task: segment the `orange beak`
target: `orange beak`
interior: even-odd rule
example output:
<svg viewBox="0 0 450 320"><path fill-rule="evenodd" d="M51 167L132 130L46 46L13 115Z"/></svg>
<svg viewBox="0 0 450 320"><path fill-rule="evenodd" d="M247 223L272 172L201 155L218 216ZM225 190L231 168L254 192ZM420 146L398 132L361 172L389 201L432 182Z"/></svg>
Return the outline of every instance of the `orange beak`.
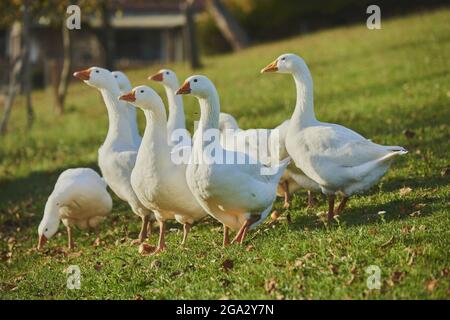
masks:
<svg viewBox="0 0 450 320"><path fill-rule="evenodd" d="M123 101L134 102L136 100L135 93L136 92L132 91L119 97L119 100L125 100Z"/></svg>
<svg viewBox="0 0 450 320"><path fill-rule="evenodd" d="M88 69L85 69L80 71L74 72L73 76L81 80L85 81L90 79L90 72L92 72Z"/></svg>
<svg viewBox="0 0 450 320"><path fill-rule="evenodd" d="M38 246L38 250L41 250L47 241L48 239L44 236L46 235L41 235L39 239Z"/></svg>
<svg viewBox="0 0 450 320"><path fill-rule="evenodd" d="M160 82L163 81L163 72L158 72L160 73L157 73L153 75L148 77L149 80L152 80Z"/></svg>
<svg viewBox="0 0 450 320"><path fill-rule="evenodd" d="M261 70L261 73L271 72L275 72L278 71L278 67L277 66L278 60L276 60L274 61Z"/></svg>
<svg viewBox="0 0 450 320"><path fill-rule="evenodd" d="M182 94L187 94L191 93L190 83L187 81L183 83L183 84L176 92L177 95Z"/></svg>

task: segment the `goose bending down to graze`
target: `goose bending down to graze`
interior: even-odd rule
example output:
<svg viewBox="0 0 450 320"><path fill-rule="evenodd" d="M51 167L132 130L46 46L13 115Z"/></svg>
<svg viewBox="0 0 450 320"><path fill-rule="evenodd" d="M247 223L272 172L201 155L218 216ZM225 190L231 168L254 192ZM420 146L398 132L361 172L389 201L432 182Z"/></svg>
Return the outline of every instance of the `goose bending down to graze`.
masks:
<svg viewBox="0 0 450 320"><path fill-rule="evenodd" d="M208 215L194 197L189 188L186 181L186 163L177 163L173 155L178 147L171 147L168 143L167 120L165 107L159 95L152 89L146 86L135 87L130 93L120 96L121 100L127 101L143 110L147 122L142 142L138 154L135 166L131 175L132 186L142 203L153 211L160 225L160 233L159 244L155 253L165 250L165 220L170 219L175 219L184 226L183 245L185 244L190 227L194 222Z"/></svg>
<svg viewBox="0 0 450 320"><path fill-rule="evenodd" d="M140 136L136 119L136 108L128 104L127 103L127 108L129 119L130 125L132 132L133 140L137 149L141 142L141 136ZM132 88L131 83L127 76L123 72L119 71L113 71L112 74L116 81L119 86L120 92L123 94L129 92Z"/></svg>
<svg viewBox="0 0 450 320"><path fill-rule="evenodd" d="M320 122L315 116L313 100L313 83L311 74L303 59L294 54L284 54L261 70L261 72L275 72L292 74L296 85L297 93L297 99L295 109L289 123L286 138L286 149L297 167L303 171L306 175L319 184L323 193L328 196L329 205L328 214L329 220L342 212L349 197L354 194L366 190L378 182L381 177L386 173L394 157L408 153L402 146L385 146L374 143L348 128L336 124ZM343 193L343 199L335 211L334 207L336 193Z"/></svg>
<svg viewBox="0 0 450 320"><path fill-rule="evenodd" d="M260 163L251 159L249 155L241 152L223 149L219 140L219 118L220 108L219 97L214 85L207 77L196 75L188 78L176 94L193 94L199 101L201 112L199 124L194 140L191 156L186 173L188 185L195 197L205 210L224 225L224 245L229 244L228 235L229 228L239 230L233 241L242 244L248 230L260 224L269 214L276 196L276 188L280 178L289 162L289 158L283 160L279 166L273 168L269 175L263 175L265 169L270 169ZM228 164L227 159L234 160L232 164ZM244 159L244 161L236 161L233 159Z"/></svg>
<svg viewBox="0 0 450 320"><path fill-rule="evenodd" d="M169 142L171 146L179 145L180 146L191 146L192 144L190 134L186 130L185 115L182 96L174 94L179 87L178 77L174 71L167 69L161 69L155 74L149 77L148 79L159 82L163 85L167 96L169 113L167 128L168 132ZM221 131L228 130L227 132L239 129L237 122L232 115L225 113L220 113L219 118L219 128ZM185 131L187 135L180 145L180 140L175 138L179 136L179 134L173 135L176 129Z"/></svg>
<svg viewBox="0 0 450 320"><path fill-rule="evenodd" d="M154 214L140 202L131 185L131 173L135 165L138 148L135 143L132 132L128 115L128 105L123 101L119 101L120 89L111 72L105 69L97 67L92 67L88 69L74 73L74 76L100 91L108 113L109 122L109 126L106 138L103 144L98 151L98 163L104 178L108 185L119 198L127 202L130 206L133 212L142 219L142 224L138 239L134 240L133 243L141 243L146 239L148 231L151 231L149 223L154 220Z"/></svg>
<svg viewBox="0 0 450 320"><path fill-rule="evenodd" d="M72 236L72 227L75 226L81 229L96 228L112 210L112 200L107 190L107 185L103 179L93 170L88 168L77 168L75 169L68 169L60 174L53 190L46 203L43 217L38 229L39 239L38 249L41 249L45 244L57 231L61 220L67 229L69 250L74 248L74 242Z"/></svg>

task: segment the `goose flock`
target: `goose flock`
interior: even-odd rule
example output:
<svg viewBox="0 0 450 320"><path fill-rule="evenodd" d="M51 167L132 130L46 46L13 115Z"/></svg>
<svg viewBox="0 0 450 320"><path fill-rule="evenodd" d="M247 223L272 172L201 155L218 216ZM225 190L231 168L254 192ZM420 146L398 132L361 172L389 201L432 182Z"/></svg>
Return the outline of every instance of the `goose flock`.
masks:
<svg viewBox="0 0 450 320"><path fill-rule="evenodd" d="M145 85L133 87L123 72L94 67L74 73L74 76L100 92L108 114L109 126L105 140L98 150L98 163L102 176L88 168L68 169L60 175L45 207L43 218L38 228L40 249L57 231L61 220L67 229L69 249L74 247L71 230L73 226L83 229L96 227L112 211L112 200L107 190L107 186L122 200L128 203L132 210L141 220L141 230L134 244L149 245L154 255L166 249L165 234L165 222L172 219L183 225L183 236L181 244L185 245L192 225L209 215L223 224L223 246L233 243L242 244L248 232L263 222L270 213L277 195L284 197L284 208L289 208L291 193L301 188L308 192L308 207L315 205L312 192L322 192L328 199L328 221L342 213L350 196L364 191L375 185L387 171L394 157L408 153L403 147L380 145L341 125L322 122L315 117L312 76L304 60L295 54L284 54L262 69L260 73L285 73L293 75L298 96L292 117L273 129L240 129L234 116L221 112L219 93L211 80L202 75L189 76L180 87L176 72L165 68L147 78L164 86L168 104L168 116L162 99L155 90ZM193 135L187 130L182 95L192 94L198 101L200 112L199 124ZM155 220L159 225L159 241L157 246L150 246L146 241ZM144 136L140 136L136 120L137 108L143 111L146 121ZM342 196L341 202L335 207L336 195ZM237 233L230 242L230 229Z"/></svg>

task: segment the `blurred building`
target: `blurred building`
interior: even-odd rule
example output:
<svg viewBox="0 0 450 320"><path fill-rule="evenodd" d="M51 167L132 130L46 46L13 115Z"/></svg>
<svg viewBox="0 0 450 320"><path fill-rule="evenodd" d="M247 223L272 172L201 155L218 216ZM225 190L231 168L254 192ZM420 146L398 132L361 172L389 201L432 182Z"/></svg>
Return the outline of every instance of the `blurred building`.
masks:
<svg viewBox="0 0 450 320"><path fill-rule="evenodd" d="M186 56L186 41L184 35L184 31L186 19L178 1L161 1L153 0L132 2L116 0L117 7L111 10L110 24L113 29L114 53L115 68L137 67L154 62L168 62L184 60ZM44 18L33 22L31 41L31 58L33 65L34 82L45 85L55 81L61 67L63 54L61 29L51 26ZM100 18L95 16L85 16L81 11L81 30L75 30L71 32L72 38L73 70L95 65L100 66L105 66L105 51L101 42L102 22ZM7 61L9 48L8 30L1 30L0 35L0 61ZM197 8L202 8L203 2L197 2Z"/></svg>

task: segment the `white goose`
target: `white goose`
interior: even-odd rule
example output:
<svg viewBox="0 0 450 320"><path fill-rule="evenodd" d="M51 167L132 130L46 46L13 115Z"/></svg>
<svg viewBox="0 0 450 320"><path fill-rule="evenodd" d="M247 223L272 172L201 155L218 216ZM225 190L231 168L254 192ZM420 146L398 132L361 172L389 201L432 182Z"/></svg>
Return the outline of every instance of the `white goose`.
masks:
<svg viewBox="0 0 450 320"><path fill-rule="evenodd" d="M303 59L294 54L284 54L260 71L263 72L276 72L293 74L297 91L297 100L294 112L289 124L286 139L286 147L289 154L293 159L297 167L301 169L305 174L319 184L323 193L327 195L329 200L328 219L332 220L333 216L341 213L348 199L352 194L364 191L372 186L385 174L394 158L407 152L403 147L395 146L384 146L374 143L348 128L335 124L321 122L316 119L314 110L313 97L313 83L311 74ZM336 210L334 210L334 200L337 193L343 193L343 199Z"/></svg>
<svg viewBox="0 0 450 320"><path fill-rule="evenodd" d="M204 76L195 75L188 78L176 94L185 94L192 93L199 101L201 112L199 127L195 136L191 158L186 173L187 181L190 189L205 210L224 225L224 245L229 244L228 233L229 228L239 231L233 242L242 243L248 230L260 224L269 214L276 196L276 187L283 172L289 162L289 158L282 161L280 166L276 167L274 175L261 175L264 166L260 163L251 164L249 155L238 152L223 149L219 140L219 120L220 106L218 94L212 82ZM245 164L225 164L225 159L240 159L245 159ZM212 133L216 137L212 142L205 136ZM211 155L213 149L215 156Z"/></svg>
<svg viewBox="0 0 450 320"><path fill-rule="evenodd" d="M112 207L112 200L107 190L107 186L105 182L94 170L87 168L78 168L74 169L69 169L60 174L53 190L46 203L43 217L38 229L39 239L38 249L42 249L45 244L57 231L61 220L67 229L69 249L74 249L74 244L71 227L76 226L81 229L94 228L100 224L111 211Z"/></svg>
<svg viewBox="0 0 450 320"><path fill-rule="evenodd" d="M133 140L137 149L138 149L141 142L141 136L140 136L136 119L136 109L132 106L127 104L127 108L129 119L130 125L132 132ZM119 71L113 71L112 73L117 83L122 94L129 92L132 88L131 82L128 78L123 72Z"/></svg>
<svg viewBox="0 0 450 320"><path fill-rule="evenodd" d="M91 68L73 73L74 76L100 91L108 112L109 122L108 132L105 141L98 151L99 157L98 162L103 176L108 185L119 198L127 202L130 206L133 212L142 219L142 224L139 236L133 243L142 243L151 229L148 224L154 218L153 213L149 210L140 202L131 185L131 173L136 162L137 150L133 137L128 115L127 104L117 99L120 95L120 89L111 72L105 69L97 67L91 67Z"/></svg>
<svg viewBox="0 0 450 320"><path fill-rule="evenodd" d="M167 127L169 139L169 144L173 146L179 143L179 140L171 138L176 129L186 129L184 108L182 96L174 94L180 85L176 74L174 71L167 69L161 69L155 74L148 77L148 79L159 82L161 82L164 87L166 94L169 108L168 127ZM239 129L236 119L231 115L227 113L220 113L219 118L219 129L223 132L231 132ZM183 140L182 146L191 146L192 144L189 133L187 133L188 139Z"/></svg>
<svg viewBox="0 0 450 320"><path fill-rule="evenodd" d="M120 97L121 100L127 101L143 110L146 118L147 123L142 141L131 177L132 186L142 203L153 210L160 225L160 233L159 244L155 253L162 251L166 247L164 238L165 228L165 220L170 219L175 219L184 226L183 245L185 244L190 227L194 222L208 215L195 199L186 182L186 164L177 164L172 157L172 148L168 143L167 120L165 108L161 98L154 90L146 86L138 86L129 93Z"/></svg>

